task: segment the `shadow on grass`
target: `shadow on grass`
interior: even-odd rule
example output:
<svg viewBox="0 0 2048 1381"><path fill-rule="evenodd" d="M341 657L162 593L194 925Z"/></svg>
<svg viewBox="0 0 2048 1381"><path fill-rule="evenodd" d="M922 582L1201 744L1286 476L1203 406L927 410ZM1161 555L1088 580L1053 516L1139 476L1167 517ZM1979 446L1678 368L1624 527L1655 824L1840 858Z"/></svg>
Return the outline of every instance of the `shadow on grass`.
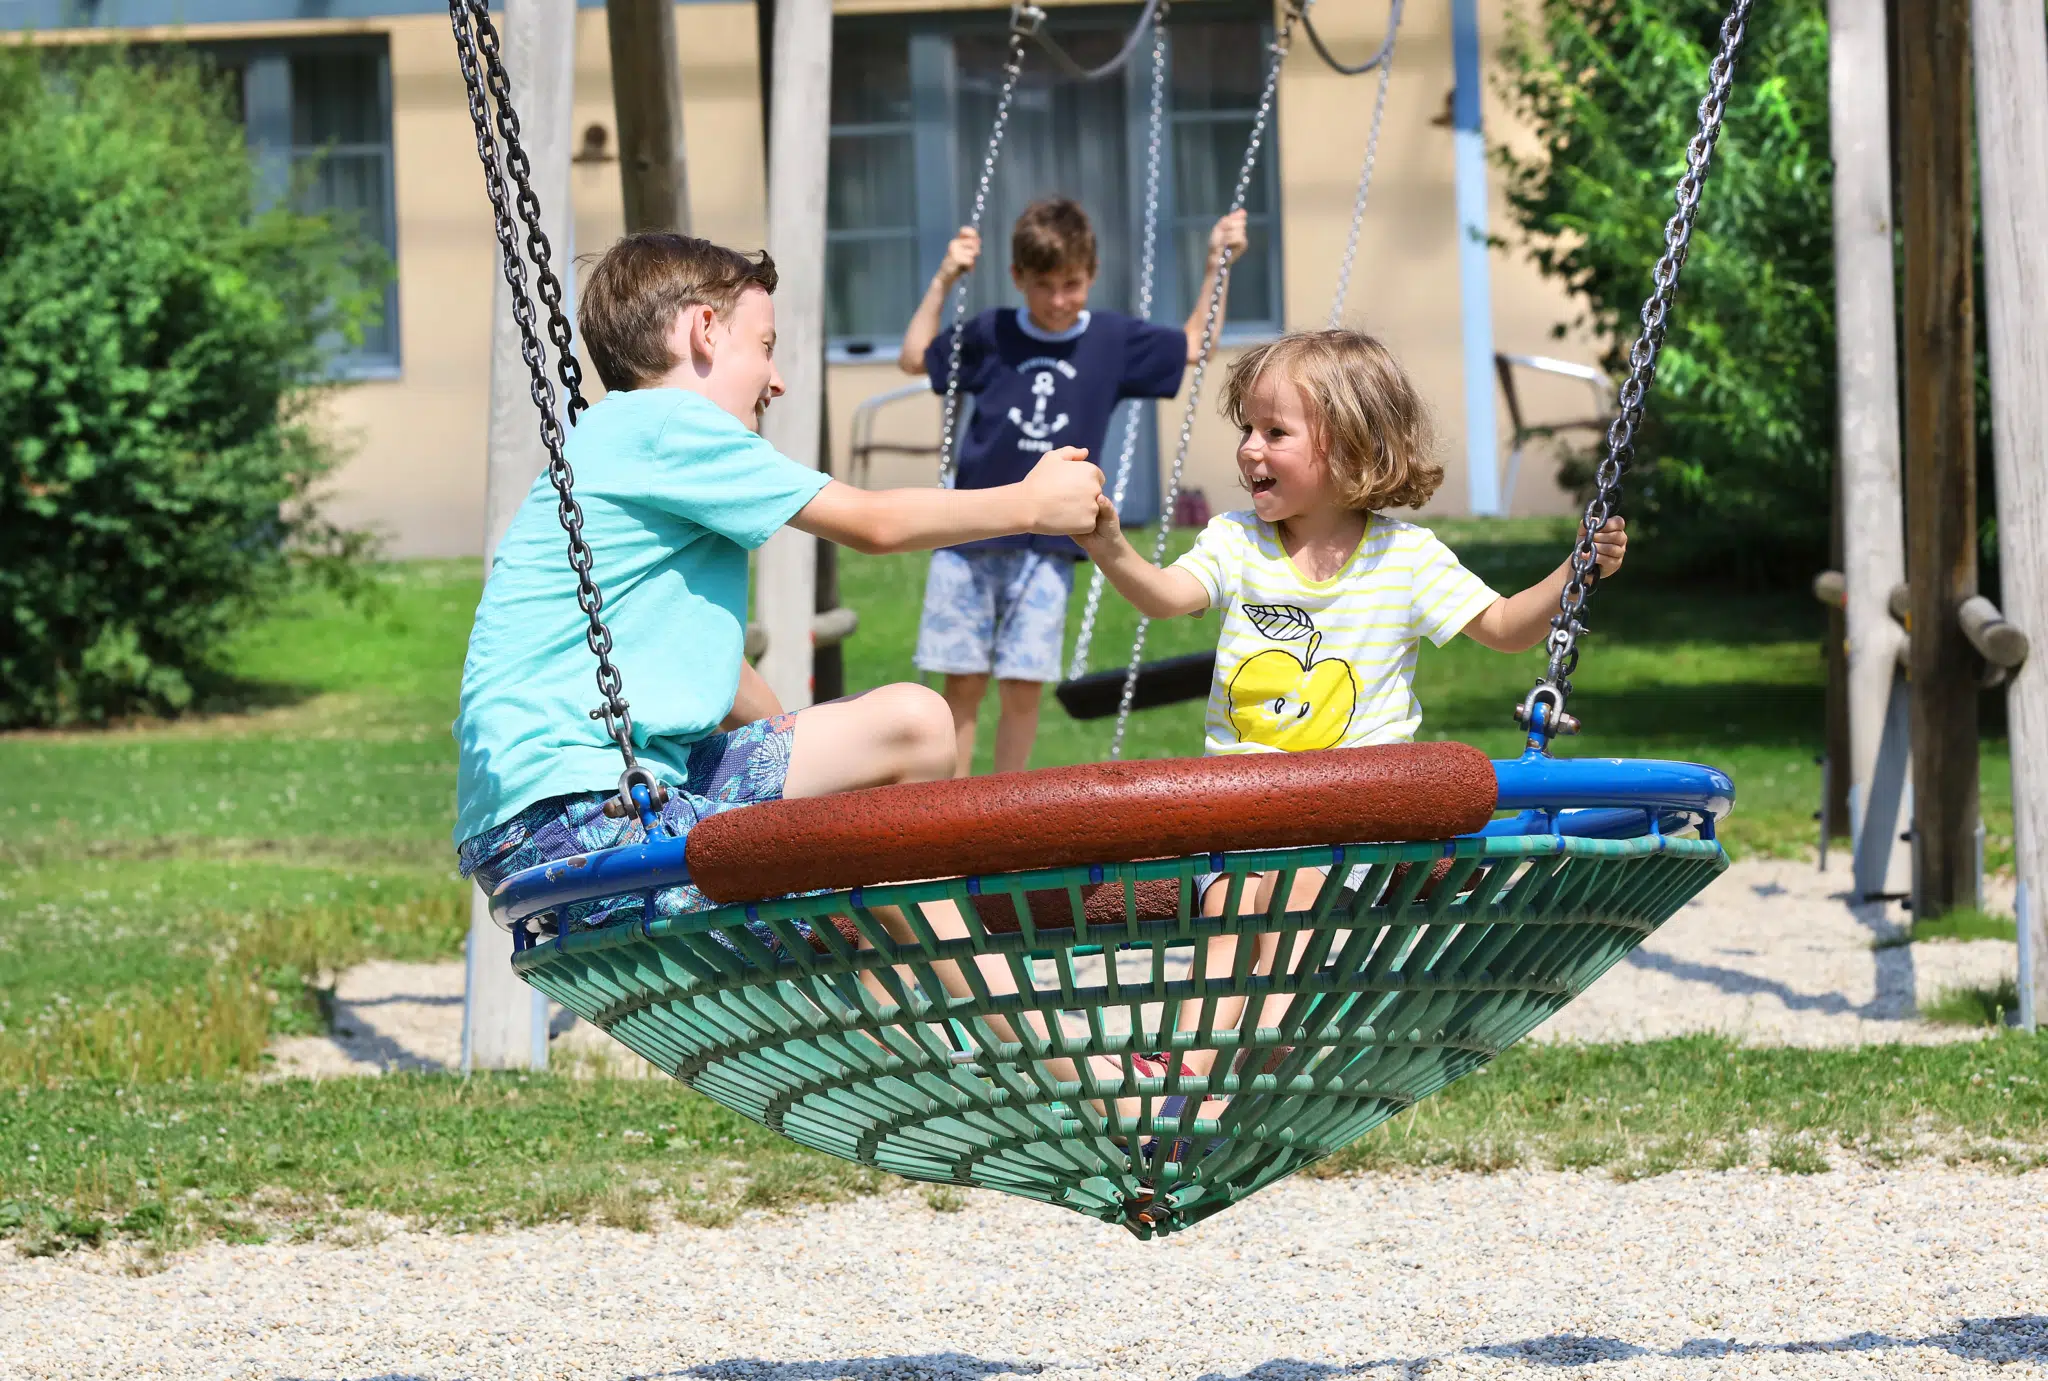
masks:
<svg viewBox="0 0 2048 1381"><path fill-rule="evenodd" d="M1731 680L1700 683L1670 683L1607 691L1588 687L1575 694L1571 708L1599 735L1594 742L1610 743L1632 740L1712 742L1729 738L1745 747L1811 747L1824 709L1824 689L1818 685L1757 684ZM1439 696L1426 721L1434 729L1449 731L1476 726L1496 728L1506 715L1498 696Z"/></svg>

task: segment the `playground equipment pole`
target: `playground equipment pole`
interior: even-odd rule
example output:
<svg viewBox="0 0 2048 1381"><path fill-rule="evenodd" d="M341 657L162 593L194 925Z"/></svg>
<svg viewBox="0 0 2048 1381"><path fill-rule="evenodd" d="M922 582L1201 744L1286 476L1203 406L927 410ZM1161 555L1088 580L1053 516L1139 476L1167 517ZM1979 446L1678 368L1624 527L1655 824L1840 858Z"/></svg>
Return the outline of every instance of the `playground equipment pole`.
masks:
<svg viewBox="0 0 2048 1381"><path fill-rule="evenodd" d="M823 304L826 239L826 192L829 145L832 24L831 0L779 0L774 18L773 105L770 119L767 245L781 276L776 298L777 353L787 391L767 412L763 434L784 456L815 467L821 465L820 438L824 397ZM816 603L816 539L787 527L762 547L758 563L757 611L768 637L758 668L786 711L808 706L813 699L811 627Z"/></svg>
<svg viewBox="0 0 2048 1381"><path fill-rule="evenodd" d="M557 275L570 282L570 132L574 69L574 7L547 0L507 0L502 26L505 61L543 223ZM472 887L471 919L467 945L462 1052L462 1069L544 1068L547 1061L547 1004L544 996L515 977L510 967L511 940L492 922L481 891ZM509 287L498 273L493 298L491 371L485 504L484 568L487 579L496 545L547 459L536 425L527 369L521 358Z"/></svg>
<svg viewBox="0 0 2048 1381"><path fill-rule="evenodd" d="M1973 191L1971 183L1970 0L1899 0L1899 67L1901 87L1901 182L1904 228L1905 453L1908 569L1911 588L1909 649L1913 783L1913 912L1917 923L1976 903L1979 748L1977 660L1960 623L1959 608L1977 592L1974 391Z"/></svg>
<svg viewBox="0 0 2048 1381"><path fill-rule="evenodd" d="M690 220L683 134L681 84L672 0L605 0L626 231L630 233L648 230L689 231Z"/></svg>
<svg viewBox="0 0 2048 1381"><path fill-rule="evenodd" d="M1452 103L1465 400L1469 511L1473 516L1505 516L1500 501L1495 361L1489 255L1487 162L1482 124L1483 66L1478 0L1451 0L1454 83Z"/></svg>
<svg viewBox="0 0 2048 1381"><path fill-rule="evenodd" d="M773 107L774 73L772 60L776 0L755 0L758 78L764 151L769 146ZM812 653L813 701L822 702L840 698L845 692L843 647L838 639L818 639ZM814 611L821 617L839 616L838 547L831 542L816 543ZM819 408L818 466L829 474L833 470L828 361L820 364L829 385Z"/></svg>
<svg viewBox="0 0 2048 1381"><path fill-rule="evenodd" d="M2040 637L2048 628L2048 469L2048 326L2039 313L2048 296L2048 245L2041 228L2048 220L2048 104L2048 25L2038 0L1974 0L1973 13L1978 158L1980 175L2003 611L2019 627ZM2039 895L2048 867L2048 666L2031 657L2016 670L2007 690L2016 865L2022 891L2018 908L2020 1022L2030 1030L2048 1014L2048 898Z"/></svg>
<svg viewBox="0 0 2048 1381"><path fill-rule="evenodd" d="M1889 31L1884 0L1833 0L1829 3L1831 147L1834 170L1834 226L1839 397L1839 503L1846 591L1849 811L1858 895L1883 894L1900 831L1908 777L1905 694L1896 670L1903 635L1886 608L1889 593L1906 575L1900 483L1888 62Z"/></svg>

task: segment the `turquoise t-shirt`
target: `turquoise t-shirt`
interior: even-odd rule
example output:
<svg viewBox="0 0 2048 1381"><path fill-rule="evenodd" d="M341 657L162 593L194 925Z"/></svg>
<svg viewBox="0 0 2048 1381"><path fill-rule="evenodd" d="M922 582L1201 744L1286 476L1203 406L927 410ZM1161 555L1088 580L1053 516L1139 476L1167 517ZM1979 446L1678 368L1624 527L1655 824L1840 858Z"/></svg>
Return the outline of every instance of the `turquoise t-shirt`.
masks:
<svg viewBox="0 0 2048 1381"><path fill-rule="evenodd" d="M719 406L689 391L657 388L612 393L586 411L565 447L614 645L612 659L622 674L639 760L665 782L684 782L689 744L714 731L732 709L742 660L748 593L748 554L789 521L827 483L827 476L789 460ZM459 747L456 842L504 822L538 799L614 788L623 766L618 752L589 712L601 702L553 489L544 472L536 480L497 549L470 639L454 733Z"/></svg>

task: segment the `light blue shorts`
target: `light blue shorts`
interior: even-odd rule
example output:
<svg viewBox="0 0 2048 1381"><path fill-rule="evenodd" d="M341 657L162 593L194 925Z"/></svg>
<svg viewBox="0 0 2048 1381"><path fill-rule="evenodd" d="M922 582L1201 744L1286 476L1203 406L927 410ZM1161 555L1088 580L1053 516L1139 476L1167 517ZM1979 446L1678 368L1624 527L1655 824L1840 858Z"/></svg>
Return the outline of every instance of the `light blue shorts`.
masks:
<svg viewBox="0 0 2048 1381"><path fill-rule="evenodd" d="M1074 577L1073 560L1026 550L981 549L969 551L937 550L932 555L914 662L924 672L958 675L993 674L1000 680L1051 682L1060 680L1066 614Z"/></svg>

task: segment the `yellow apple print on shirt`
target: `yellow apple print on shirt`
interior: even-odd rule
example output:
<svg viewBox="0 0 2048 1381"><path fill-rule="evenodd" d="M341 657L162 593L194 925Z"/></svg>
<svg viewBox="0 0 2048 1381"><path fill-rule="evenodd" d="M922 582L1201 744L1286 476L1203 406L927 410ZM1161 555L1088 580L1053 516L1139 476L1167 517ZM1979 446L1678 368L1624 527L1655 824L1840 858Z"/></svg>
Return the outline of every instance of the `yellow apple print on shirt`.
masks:
<svg viewBox="0 0 2048 1381"><path fill-rule="evenodd" d="M1339 657L1317 661L1315 654L1323 638L1308 612L1296 606L1245 605L1244 611L1261 634L1276 643L1307 639L1306 653L1299 657L1284 648L1271 648L1243 659L1234 673L1228 689L1230 721L1240 741L1288 751L1328 748L1341 742L1357 703L1357 684L1351 665Z"/></svg>

